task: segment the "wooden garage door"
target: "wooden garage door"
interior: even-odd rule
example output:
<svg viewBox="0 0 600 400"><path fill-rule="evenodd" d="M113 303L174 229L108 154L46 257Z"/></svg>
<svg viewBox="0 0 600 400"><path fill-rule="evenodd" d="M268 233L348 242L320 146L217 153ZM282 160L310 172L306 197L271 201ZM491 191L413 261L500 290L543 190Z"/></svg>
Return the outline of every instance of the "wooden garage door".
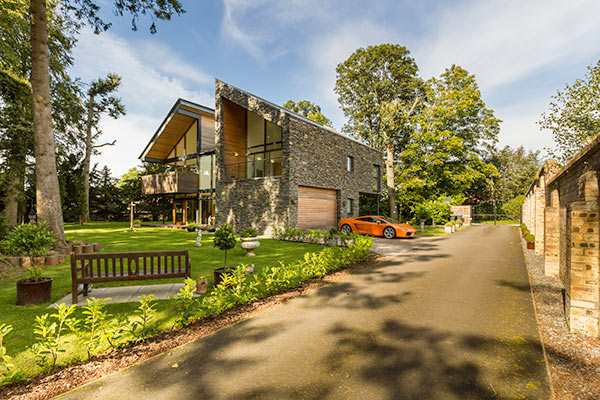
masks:
<svg viewBox="0 0 600 400"><path fill-rule="evenodd" d="M337 224L337 196L335 190L298 186L298 226L304 229L310 228L315 229L321 229L335 227Z"/></svg>

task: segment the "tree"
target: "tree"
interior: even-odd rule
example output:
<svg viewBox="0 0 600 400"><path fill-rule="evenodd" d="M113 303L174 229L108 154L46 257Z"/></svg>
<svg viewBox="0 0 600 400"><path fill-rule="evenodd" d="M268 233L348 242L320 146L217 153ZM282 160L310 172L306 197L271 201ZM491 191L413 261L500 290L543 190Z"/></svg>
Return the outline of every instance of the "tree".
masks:
<svg viewBox="0 0 600 400"><path fill-rule="evenodd" d="M90 179L90 212L98 218L102 218L105 221L122 220L127 211L127 205L123 200L123 196L118 185L118 180L112 177L110 169L105 165L99 172L95 168L91 170Z"/></svg>
<svg viewBox="0 0 600 400"><path fill-rule="evenodd" d="M403 169L399 171L401 183L406 192L413 196L412 203L443 195L453 197L469 195L473 196L472 188L488 185L497 173L496 168L491 163L487 162L497 140L500 120L493 115L493 111L486 107L474 77L461 67L453 65L438 78L427 80L425 101L418 115L413 116L416 128L404 150L399 156L402 160Z"/></svg>
<svg viewBox="0 0 600 400"><path fill-rule="evenodd" d="M30 11L31 31L30 35L31 47L31 80L33 99L32 103L33 113L33 126L35 142L36 172L36 202L38 218L43 221L47 221L50 229L59 240L65 240L63 219L60 203L60 195L55 156L55 146L52 122L52 112L50 104L49 51L48 19L46 0L30 0ZM116 14L121 16L125 13L131 13L133 30L137 29L137 23L140 15L149 15L152 21L150 30L153 34L156 30L155 20L169 20L174 13L181 14L183 10L179 0L113 0ZM71 0L64 3L67 10L79 20L89 23L96 33L109 28L110 24L103 21L100 16L100 7L97 1L91 0Z"/></svg>
<svg viewBox="0 0 600 400"><path fill-rule="evenodd" d="M23 207L26 158L33 153L33 135L31 101L31 86L29 80L31 72L31 50L29 38L30 24L28 12L29 8L29 0L3 0L0 16L0 101L0 155L5 161L4 168L8 178L5 213L11 225L15 225ZM68 118L55 118L65 113L62 104L70 104L64 100L76 90L65 71L72 63L71 51L75 42L74 35L77 29L64 16L57 12L58 5L51 3L48 24L49 70L51 89L51 101L58 112L54 115L55 123L60 130L73 120Z"/></svg>
<svg viewBox="0 0 600 400"><path fill-rule="evenodd" d="M326 117L322 114L321 109L319 105L314 104L307 100L303 100L298 102L297 103L289 99L283 106L283 107L306 117L322 125L331 127L331 121Z"/></svg>
<svg viewBox="0 0 600 400"><path fill-rule="evenodd" d="M101 114L106 113L111 117L116 119L125 114L125 109L119 98L110 95L120 87L121 77L114 73L109 73L105 79L98 79L92 82L87 92L88 97L87 104L87 116L85 126L85 155L83 165L83 196L82 223L88 222L90 215L90 199L89 195L90 187L90 164L92 153L99 148L108 145L115 145L115 140L111 143L95 144L94 143L102 133L98 127Z"/></svg>
<svg viewBox="0 0 600 400"><path fill-rule="evenodd" d="M410 129L406 124L409 116L415 108L422 91L422 80L417 76L418 68L407 48L390 43L358 49L346 60L337 66L336 71L337 75L335 91L342 109L348 121L343 130L361 139L373 147L386 151L386 166L387 188L390 205L390 216L397 219L397 209L395 201L394 155L396 151L395 146L397 137L406 134Z"/></svg>
<svg viewBox="0 0 600 400"><path fill-rule="evenodd" d="M550 155L562 164L567 162L593 138L600 133L600 60L594 65L588 66L587 71L583 79L578 79L571 85L567 84L563 91L558 91L552 98L548 112L543 114L538 122L541 128L550 130L555 144L555 149L547 149Z"/></svg>
<svg viewBox="0 0 600 400"><path fill-rule="evenodd" d="M539 157L539 151L526 151L523 146L514 149L506 145L503 149L493 151L490 161L496 168L499 175L494 181L494 199L504 201L508 201L520 195L524 195L541 167L542 163Z"/></svg>

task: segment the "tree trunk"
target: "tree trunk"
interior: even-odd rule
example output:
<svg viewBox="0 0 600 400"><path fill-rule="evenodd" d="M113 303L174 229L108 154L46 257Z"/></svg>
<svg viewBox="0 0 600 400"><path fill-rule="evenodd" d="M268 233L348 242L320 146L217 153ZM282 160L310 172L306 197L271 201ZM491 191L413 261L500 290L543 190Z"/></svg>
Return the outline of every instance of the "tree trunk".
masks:
<svg viewBox="0 0 600 400"><path fill-rule="evenodd" d="M93 120L94 100L94 96L90 95L86 125L86 142L84 163L83 167L84 193L84 205L82 215L82 222L85 223L89 222L90 211L89 204L90 175L90 165L92 150L92 130Z"/></svg>
<svg viewBox="0 0 600 400"><path fill-rule="evenodd" d="M386 166L387 186L389 202L390 210L390 217L397 220L397 211L395 194L394 185L395 187L394 170L394 145L389 143L386 147Z"/></svg>
<svg viewBox="0 0 600 400"><path fill-rule="evenodd" d="M30 5L31 37L31 51L32 69L31 74L34 139L34 147L36 162L36 203L38 220L47 222L49 228L60 241L65 242L64 228L56 161L50 93L47 17L46 0L31 0Z"/></svg>
<svg viewBox="0 0 600 400"><path fill-rule="evenodd" d="M22 175L18 174L21 172L11 168L10 171L5 200L5 215L7 219L9 226L12 227L18 225L19 194L20 194L23 188L22 181Z"/></svg>

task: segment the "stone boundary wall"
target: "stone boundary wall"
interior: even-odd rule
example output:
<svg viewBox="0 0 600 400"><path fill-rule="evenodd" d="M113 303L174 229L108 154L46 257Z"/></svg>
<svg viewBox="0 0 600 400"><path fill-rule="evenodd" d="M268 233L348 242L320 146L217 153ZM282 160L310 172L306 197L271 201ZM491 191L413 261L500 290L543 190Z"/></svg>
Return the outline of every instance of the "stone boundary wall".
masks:
<svg viewBox="0 0 600 400"><path fill-rule="evenodd" d="M565 292L565 311L570 329L594 337L600 337L600 219L598 177L600 166L600 135L574 156L566 166L559 168L555 161L546 162L529 189L522 210L523 221L536 237L536 254L543 255L546 275L557 276L563 284Z"/></svg>

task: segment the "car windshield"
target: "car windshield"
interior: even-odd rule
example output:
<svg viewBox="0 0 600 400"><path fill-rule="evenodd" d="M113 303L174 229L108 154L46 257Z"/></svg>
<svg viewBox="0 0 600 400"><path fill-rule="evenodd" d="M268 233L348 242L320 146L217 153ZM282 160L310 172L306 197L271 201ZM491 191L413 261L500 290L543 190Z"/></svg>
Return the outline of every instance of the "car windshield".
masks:
<svg viewBox="0 0 600 400"><path fill-rule="evenodd" d="M377 217L380 219L385 222L392 224L400 224L401 222L396 220L389 217Z"/></svg>

